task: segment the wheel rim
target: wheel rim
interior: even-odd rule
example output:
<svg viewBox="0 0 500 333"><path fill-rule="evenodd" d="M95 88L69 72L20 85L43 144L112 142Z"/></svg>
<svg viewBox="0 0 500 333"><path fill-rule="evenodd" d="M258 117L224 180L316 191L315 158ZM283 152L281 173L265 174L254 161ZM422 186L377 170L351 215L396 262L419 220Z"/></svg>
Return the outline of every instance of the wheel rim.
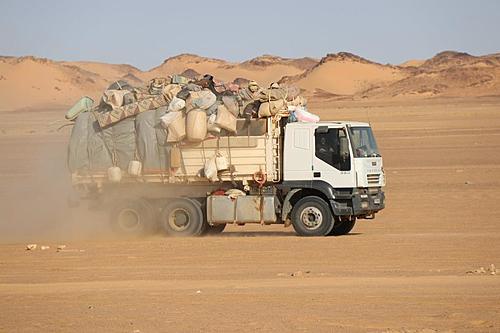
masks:
<svg viewBox="0 0 500 333"><path fill-rule="evenodd" d="M301 221L305 227L311 230L315 230L315 229L319 228L322 223L323 219L323 216L321 212L318 208L314 207L308 207L304 209L303 208L300 218Z"/></svg>
<svg viewBox="0 0 500 333"><path fill-rule="evenodd" d="M118 217L118 219L120 226L124 229L129 230L133 230L138 228L140 224L141 220L139 214L136 210L132 209L123 209L120 213Z"/></svg>
<svg viewBox="0 0 500 333"><path fill-rule="evenodd" d="M181 232L187 229L189 226L191 219L189 212L187 210L180 208L176 208L178 209L175 209L169 214L168 219L168 223L170 227L174 230L178 232Z"/></svg>

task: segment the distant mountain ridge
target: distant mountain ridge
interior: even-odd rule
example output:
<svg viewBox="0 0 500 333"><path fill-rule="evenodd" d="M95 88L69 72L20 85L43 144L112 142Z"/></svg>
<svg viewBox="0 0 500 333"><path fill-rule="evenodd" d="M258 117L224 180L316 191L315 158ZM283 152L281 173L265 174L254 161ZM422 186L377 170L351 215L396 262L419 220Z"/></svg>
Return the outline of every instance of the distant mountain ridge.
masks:
<svg viewBox="0 0 500 333"><path fill-rule="evenodd" d="M81 61L58 61L30 56L18 57L0 56L0 110L10 110L22 108L38 108L70 105L83 95L99 98L103 90L115 80L124 79L135 85L140 85L155 77L179 73L192 77L209 73L218 79L227 82L235 80L243 84L249 79L255 80L263 86L278 81L284 84L293 84L299 86L304 94L312 98L339 98L362 99L413 98L447 96L483 96L500 95L500 53L481 56L474 56L466 53L453 51L444 51L429 59L409 61L400 65L381 64L347 52L331 53L320 59L307 57L299 58L287 58L271 55L264 55L238 63L186 53L167 58L159 65L149 70L143 71L131 65Z"/></svg>

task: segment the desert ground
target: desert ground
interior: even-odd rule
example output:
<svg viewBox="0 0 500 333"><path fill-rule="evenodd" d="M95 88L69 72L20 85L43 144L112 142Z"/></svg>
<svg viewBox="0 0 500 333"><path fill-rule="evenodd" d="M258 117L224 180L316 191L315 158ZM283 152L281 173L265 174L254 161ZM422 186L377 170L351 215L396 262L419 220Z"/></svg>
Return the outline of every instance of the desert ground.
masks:
<svg viewBox="0 0 500 333"><path fill-rule="evenodd" d="M65 150L70 128L57 129L65 109L27 109L3 112L0 127L0 313L0 332L167 332L274 331L337 332L500 332L500 276L489 273L490 264L500 268L500 234L497 191L500 186L500 99L496 97L479 98L444 98L379 101L335 101L311 102L310 109L324 119L369 121L373 126L384 161L387 179L387 207L372 221L359 221L352 233L342 237L308 238L296 237L292 229L281 226L231 226L219 236L196 238L167 238L161 235L139 239L118 239L111 234L101 213L88 212L84 205L73 210L65 206L70 178L65 168ZM27 243L39 244L35 251L24 250ZM55 251L60 244L67 245L63 251ZM46 250L39 249L41 245L51 246Z"/></svg>

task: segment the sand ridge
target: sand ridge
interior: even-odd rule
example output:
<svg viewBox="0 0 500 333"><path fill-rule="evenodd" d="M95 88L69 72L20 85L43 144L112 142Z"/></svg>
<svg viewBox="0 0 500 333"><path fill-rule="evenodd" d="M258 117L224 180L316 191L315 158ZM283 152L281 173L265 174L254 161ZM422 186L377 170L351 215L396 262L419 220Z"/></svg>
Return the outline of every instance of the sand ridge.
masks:
<svg viewBox="0 0 500 333"><path fill-rule="evenodd" d="M308 57L295 59L266 55L238 63L190 54L182 54L166 59L162 64L149 70L142 71L130 65L110 64L95 62L74 62L56 61L33 57L0 57L0 111L27 108L66 107L73 104L80 96L87 95L97 100L105 88L112 82L119 79L124 79L135 85L140 85L155 77L181 73L193 76L211 73L218 79L227 82L242 78L255 80L264 86L276 81L299 86L308 97L314 99L396 99L467 96L471 97L500 95L500 54L476 56L454 51L444 51L427 60L409 61L400 65L380 64L350 53L344 52L327 55L320 60Z"/></svg>

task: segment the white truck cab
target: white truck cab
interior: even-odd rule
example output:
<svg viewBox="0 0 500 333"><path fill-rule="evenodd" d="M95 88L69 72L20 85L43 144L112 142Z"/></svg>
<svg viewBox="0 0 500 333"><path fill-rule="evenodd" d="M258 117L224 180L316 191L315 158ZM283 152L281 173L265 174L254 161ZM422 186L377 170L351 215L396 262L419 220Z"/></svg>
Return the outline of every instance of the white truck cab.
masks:
<svg viewBox="0 0 500 333"><path fill-rule="evenodd" d="M352 122L323 122L319 123L295 123L287 124L285 131L284 160L284 174L283 179L287 181L304 180L322 180L336 188L376 187L385 186L382 158L378 150L371 128L368 123Z"/></svg>
<svg viewBox="0 0 500 333"><path fill-rule="evenodd" d="M386 185L382 159L369 124L360 122L321 122L317 123L293 123L287 124L284 131L283 158L283 187L288 192L284 201L283 218L288 218L300 235L323 235L326 230L317 230L313 227L322 225L325 218L331 218L319 206L315 197L329 204L329 209L336 221L337 226L344 225L343 229L339 227L331 229L337 234L344 234L347 229L351 230L356 218L372 219L385 205L385 198L382 187ZM301 206L300 200L304 201Z"/></svg>

